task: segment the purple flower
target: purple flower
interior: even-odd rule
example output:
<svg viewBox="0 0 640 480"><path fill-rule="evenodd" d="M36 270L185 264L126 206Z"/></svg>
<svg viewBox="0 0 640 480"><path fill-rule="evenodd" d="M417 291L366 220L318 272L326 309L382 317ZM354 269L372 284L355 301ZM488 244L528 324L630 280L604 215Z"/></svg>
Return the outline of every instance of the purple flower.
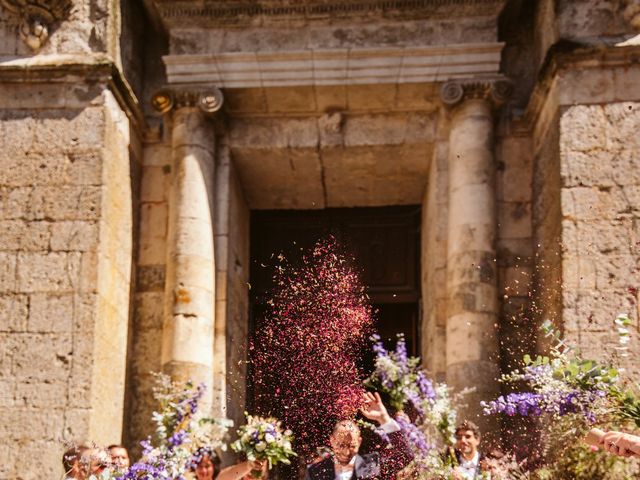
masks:
<svg viewBox="0 0 640 480"><path fill-rule="evenodd" d="M405 339L403 335L398 335L398 339L396 345L395 354L395 358L402 367L406 368L408 361L408 356Z"/></svg>
<svg viewBox="0 0 640 480"><path fill-rule="evenodd" d="M436 393L434 389L431 381L426 377L422 371L417 373L417 378L416 382L420 393L430 400L434 400L436 397Z"/></svg>
<svg viewBox="0 0 640 480"><path fill-rule="evenodd" d="M543 396L539 394L528 392L522 393L509 393L506 397L500 396L497 400L486 403L482 402L485 415L501 413L511 416L518 414L522 416L539 416L543 410Z"/></svg>
<svg viewBox="0 0 640 480"><path fill-rule="evenodd" d="M180 431L175 432L169 437L167 441L169 445L169 448L174 448L178 446L182 445L187 438L187 432L183 430L178 430Z"/></svg>
<svg viewBox="0 0 640 480"><path fill-rule="evenodd" d="M403 415L398 415L396 420L402 430L408 439L411 446L417 457L425 457L433 447L429 444L425 435L420 429Z"/></svg>

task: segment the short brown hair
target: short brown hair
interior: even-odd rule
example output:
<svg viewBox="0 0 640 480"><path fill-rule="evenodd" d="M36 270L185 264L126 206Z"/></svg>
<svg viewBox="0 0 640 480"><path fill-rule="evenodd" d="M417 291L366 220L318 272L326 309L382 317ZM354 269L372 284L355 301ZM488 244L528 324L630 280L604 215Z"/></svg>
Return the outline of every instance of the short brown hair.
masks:
<svg viewBox="0 0 640 480"><path fill-rule="evenodd" d="M62 463L65 473L70 473L73 468L74 464L80 460L82 453L88 449L88 447L84 445L74 445L66 450L63 454Z"/></svg>
<svg viewBox="0 0 640 480"><path fill-rule="evenodd" d="M473 422L468 420L464 420L456 426L455 433L456 434L461 431L471 431L477 439L480 439L481 433L479 427Z"/></svg>

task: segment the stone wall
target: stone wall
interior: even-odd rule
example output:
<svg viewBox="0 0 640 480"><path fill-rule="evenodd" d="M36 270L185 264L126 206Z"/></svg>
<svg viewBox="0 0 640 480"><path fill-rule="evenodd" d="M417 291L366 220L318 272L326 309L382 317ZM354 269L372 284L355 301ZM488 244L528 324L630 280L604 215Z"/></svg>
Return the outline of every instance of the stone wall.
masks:
<svg viewBox="0 0 640 480"><path fill-rule="evenodd" d="M600 357L614 354L617 343L617 336L612 322L619 312L627 312L633 320L634 334L638 334L638 275L640 271L640 231L637 226L640 215L640 171L638 164L640 149L638 130L640 123L640 102L616 102L603 105L576 105L563 108L560 114L560 173L563 186L561 196L563 245L562 256L563 286L563 314L565 334L578 345L587 357ZM626 360L630 376L637 378L640 368L636 361ZM632 345L632 356L640 352L640 343L636 337Z"/></svg>
<svg viewBox="0 0 640 480"><path fill-rule="evenodd" d="M639 209L637 163L639 152L636 131L640 121L638 69L617 66L620 50L610 50L600 65L592 62L589 68L576 68L581 64L579 58L558 70L546 93L534 137L536 156L534 182L534 230L537 249L536 258L535 282L536 312L540 320L549 319L556 321L570 341L580 347L585 356L603 359L614 357L617 341L613 321L620 311L629 314L633 321L631 356L622 362L631 376L637 377L638 365L632 359L640 350L638 338L638 235L637 222Z"/></svg>
<svg viewBox="0 0 640 480"><path fill-rule="evenodd" d="M132 236L131 181L128 150L129 122L103 83L86 84L79 80L69 83L4 83L2 94L3 111L0 115L0 265L0 338L0 382L2 386L0 478L53 478L59 476L63 440L110 442L120 440L124 389Z"/></svg>

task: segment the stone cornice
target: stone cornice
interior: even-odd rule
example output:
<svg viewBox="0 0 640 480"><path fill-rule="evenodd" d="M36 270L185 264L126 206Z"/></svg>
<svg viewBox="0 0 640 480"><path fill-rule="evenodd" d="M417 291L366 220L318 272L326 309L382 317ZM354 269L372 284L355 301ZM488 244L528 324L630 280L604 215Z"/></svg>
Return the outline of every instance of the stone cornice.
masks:
<svg viewBox="0 0 640 480"><path fill-rule="evenodd" d="M467 15L498 15L506 0L338 0L330 1L308 0L269 0L255 1L237 0L233 1L207 0L203 1L185 0L152 0L161 18L169 25L183 24L187 22L191 25L203 23L208 27L256 25L291 21L335 20L341 18L369 18L373 16L392 19L419 18L438 16Z"/></svg>
<svg viewBox="0 0 640 480"><path fill-rule="evenodd" d="M54 55L38 56L26 58L0 59L0 84L7 83L42 83L46 84L88 82L104 82L108 87L129 119L141 133L148 127L138 100L127 80L113 61L107 55L62 55Z"/></svg>
<svg viewBox="0 0 640 480"><path fill-rule="evenodd" d="M468 44L402 48L307 50L302 51L225 53L201 55L170 55L164 57L169 84L198 83L210 83L225 88L261 88L290 86L419 83L445 81L453 78L486 77L495 77L499 71L502 43Z"/></svg>
<svg viewBox="0 0 640 480"><path fill-rule="evenodd" d="M550 98L556 98L555 91L557 84L556 80L559 72L563 70L576 69L582 70L608 68L627 68L631 65L640 65L640 45L631 45L627 46L597 47L575 49L571 52L555 52L548 58L536 84L523 115L514 121L516 128L520 130L532 130L538 122L542 112ZM616 98L617 93L615 88L609 88L611 98L605 99L599 98L597 102L608 101L620 101L625 100ZM557 101L560 106L567 103L558 96ZM591 99L584 98L584 103L590 103Z"/></svg>

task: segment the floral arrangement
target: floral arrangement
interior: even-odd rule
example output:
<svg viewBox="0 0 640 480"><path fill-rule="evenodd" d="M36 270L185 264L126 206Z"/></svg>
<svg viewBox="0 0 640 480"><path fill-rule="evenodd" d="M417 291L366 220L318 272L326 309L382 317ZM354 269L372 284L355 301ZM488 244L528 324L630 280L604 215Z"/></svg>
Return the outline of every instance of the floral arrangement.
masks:
<svg viewBox="0 0 640 480"><path fill-rule="evenodd" d="M443 446L453 445L457 416L456 406L466 392L451 396L451 389L444 383L434 384L420 366L420 358L408 356L404 337L399 334L394 350L388 351L377 334L371 337L374 342L373 349L376 355L374 371L365 383L366 386L386 394L389 398L391 406L398 412L394 417L408 439L414 455L414 460L405 473L413 478L422 479L446 479L453 478L453 466L448 464L442 456L440 451ZM412 414L413 420L405 414L405 410Z"/></svg>
<svg viewBox="0 0 640 480"><path fill-rule="evenodd" d="M429 379L425 371L419 367L420 361L419 357L408 357L404 335L399 335L394 350L388 352L378 335L372 335L374 343L373 349L376 355L374 371L364 384L369 387L381 392L385 393L389 396L391 406L397 411L403 411L408 404L417 414L416 424L432 445L443 444L450 445L455 441L454 436L457 417L457 410L453 405L460 402L461 396L452 397L450 387L443 383L435 384ZM465 395L465 391L458 395Z"/></svg>
<svg viewBox="0 0 640 480"><path fill-rule="evenodd" d="M633 389L627 387L620 376L621 370L614 367L615 355L610 364L583 358L579 351L565 341L551 323L547 322L542 327L543 334L550 340L550 355L533 358L526 354L523 359L524 367L503 376L500 381L527 385L528 391L511 393L482 404L485 414L541 418L538 422L540 448L531 452L532 464L537 463L538 467L531 470L531 478L543 480L558 478L587 479L606 479L633 478L638 474L640 465L598 452L584 444L581 440L588 429L597 424L618 429L632 423L640 427L640 403ZM614 321L619 340L616 355L623 357L627 355L630 321L627 315L621 314Z"/></svg>
<svg viewBox="0 0 640 480"><path fill-rule="evenodd" d="M621 388L620 371L611 365L604 365L593 360L583 359L579 353L562 339L560 335L550 323L546 322L542 328L545 335L551 339L551 356L538 356L534 361L528 354L523 357L524 367L522 371L516 370L502 377L501 381L514 383L522 382L530 386L532 391L508 394L490 402L483 402L484 413L488 415L501 413L510 416L538 416L545 414L560 416L574 415L576 421L588 425L601 421L632 420L640 427L640 404L631 391ZM620 315L615 319L620 341L618 349L624 352L628 341L630 319L625 315Z"/></svg>
<svg viewBox="0 0 640 480"><path fill-rule="evenodd" d="M235 452L244 454L249 461L267 461L269 469L278 463L291 464L290 457L298 455L292 450L293 434L291 430L282 430L281 422L273 418L263 418L246 414L247 418L247 423L239 428L238 433L238 440L232 443L231 447ZM262 475L262 471L252 471L252 476L259 479Z"/></svg>
<svg viewBox="0 0 640 480"><path fill-rule="evenodd" d="M159 402L159 409L151 415L156 426L155 437L142 441L142 459L134 464L125 472L118 472L113 466L96 475L89 476L89 480L143 480L161 479L184 480L186 472L195 466L205 451L211 456L215 450L226 450L225 440L228 429L231 425L230 421L211 418L201 415L198 410L199 402L205 391L205 384L195 385L190 382L184 383L171 381L169 376L162 374L156 374L156 385L154 389L154 398Z"/></svg>

